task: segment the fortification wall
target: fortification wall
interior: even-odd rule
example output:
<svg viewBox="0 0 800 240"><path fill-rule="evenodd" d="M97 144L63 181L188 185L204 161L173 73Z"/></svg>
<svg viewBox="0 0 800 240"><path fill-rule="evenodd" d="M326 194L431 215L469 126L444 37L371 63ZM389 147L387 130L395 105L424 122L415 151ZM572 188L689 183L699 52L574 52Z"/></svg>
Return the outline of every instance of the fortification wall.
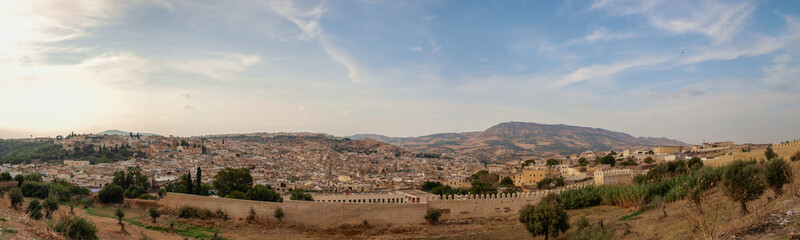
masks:
<svg viewBox="0 0 800 240"><path fill-rule="evenodd" d="M551 193L559 193L565 190L591 186L591 183L583 183L559 189L541 191L530 193L499 194L485 195L453 195L427 199L428 207L442 210L441 220L454 220L463 219L482 218L503 217L516 216L521 208L528 204L536 204L543 197Z"/></svg>
<svg viewBox="0 0 800 240"><path fill-rule="evenodd" d="M338 226L342 224L360 224L366 221L370 224L378 224L382 225L395 224L401 225L408 224L418 224L425 223L424 215L427 211L427 205L418 203L341 203L294 201L286 201L281 203L219 198L175 193L167 193L167 195L159 201L159 205L173 209L177 209L183 206L190 206L208 209L212 211L219 209L227 212L230 217L247 217L251 208L255 210L257 218L273 219L274 210L278 207L283 209L285 216L282 221L286 222L323 227Z"/></svg>
<svg viewBox="0 0 800 240"><path fill-rule="evenodd" d="M788 161L792 155L799 151L800 151L800 140L794 140L787 143L773 144L772 147L773 151L781 157ZM765 154L766 149L755 149L749 152L735 152L733 155L733 159L745 159L743 160L752 159L764 159L765 157L764 152Z"/></svg>

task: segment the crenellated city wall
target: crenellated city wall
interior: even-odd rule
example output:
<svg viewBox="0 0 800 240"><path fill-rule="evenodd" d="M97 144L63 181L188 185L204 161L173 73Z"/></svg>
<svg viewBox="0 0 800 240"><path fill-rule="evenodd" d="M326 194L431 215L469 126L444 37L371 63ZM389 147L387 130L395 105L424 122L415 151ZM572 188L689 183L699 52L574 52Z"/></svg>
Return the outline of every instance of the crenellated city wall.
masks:
<svg viewBox="0 0 800 240"><path fill-rule="evenodd" d="M453 220L515 216L525 204L535 204L544 196L551 193L558 193L565 190L593 185L589 183L585 183L558 189L526 193L479 195L452 195L426 198L424 203L360 203L338 202L286 201L281 203L256 201L211 197L174 193L168 193L157 203L163 207L176 210L184 206L189 206L207 209L214 211L218 209L225 211L231 217L247 217L251 208L255 211L257 217L271 220L275 209L279 207L285 212L284 222L323 227L333 227L345 224L361 224L365 221L370 224L389 225L408 225L425 223L424 217L430 207L442 210L441 220Z"/></svg>

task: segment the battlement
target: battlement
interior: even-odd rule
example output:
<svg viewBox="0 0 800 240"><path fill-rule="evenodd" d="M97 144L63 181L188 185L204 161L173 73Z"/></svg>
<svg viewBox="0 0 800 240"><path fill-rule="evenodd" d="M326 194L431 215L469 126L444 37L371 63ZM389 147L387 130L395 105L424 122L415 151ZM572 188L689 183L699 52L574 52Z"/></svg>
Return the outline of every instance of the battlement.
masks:
<svg viewBox="0 0 800 240"><path fill-rule="evenodd" d="M596 176L613 176L622 175L635 174L636 172L630 169L611 169L613 170L599 171L595 171L594 174Z"/></svg>
<svg viewBox="0 0 800 240"><path fill-rule="evenodd" d="M777 148L787 148L791 147L800 146L800 140L791 140L793 141L789 141L777 144L772 144L772 148L774 149Z"/></svg>
<svg viewBox="0 0 800 240"><path fill-rule="evenodd" d="M438 201L449 201L472 200L480 200L513 199L538 199L542 197L552 193L557 194L563 191L573 189L581 188L590 186L594 185L592 181L587 183L582 183L566 186L561 188L546 190L542 190L534 192L526 193L516 193L508 194L502 193L498 194L458 195L446 195L431 197L426 198L427 202Z"/></svg>

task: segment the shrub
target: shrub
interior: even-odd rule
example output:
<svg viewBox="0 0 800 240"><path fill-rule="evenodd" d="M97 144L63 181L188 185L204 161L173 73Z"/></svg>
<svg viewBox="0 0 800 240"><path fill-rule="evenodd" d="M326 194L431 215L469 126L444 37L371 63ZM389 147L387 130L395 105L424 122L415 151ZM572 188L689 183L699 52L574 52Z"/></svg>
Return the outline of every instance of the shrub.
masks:
<svg viewBox="0 0 800 240"><path fill-rule="evenodd" d="M424 182L421 188L421 191L429 192L434 188L443 185L439 182L428 181Z"/></svg>
<svg viewBox="0 0 800 240"><path fill-rule="evenodd" d="M796 161L800 160L800 151L797 151L795 154L790 157L791 162L792 161Z"/></svg>
<svg viewBox="0 0 800 240"><path fill-rule="evenodd" d="M734 201L740 202L741 209L741 213L744 214L750 213L747 209L746 203L756 199L762 195L766 187L765 182L762 176L760 167L756 165L755 161L750 161L746 162L741 160L737 160L727 166L723 176L723 182L725 195L729 197Z"/></svg>
<svg viewBox="0 0 800 240"><path fill-rule="evenodd" d="M29 197L43 199L47 198L49 194L49 186L45 183L41 182L25 181L20 187L24 196Z"/></svg>
<svg viewBox="0 0 800 240"><path fill-rule="evenodd" d="M292 192L290 199L292 200L305 201L313 201L313 197L309 194L300 189L294 189Z"/></svg>
<svg viewBox="0 0 800 240"><path fill-rule="evenodd" d="M231 193L225 196L226 198L241 199L247 200L248 198L246 194L241 192L237 190L231 192L229 192Z"/></svg>
<svg viewBox="0 0 800 240"><path fill-rule="evenodd" d="M152 195L147 193L144 193L137 197L137 199L148 200L158 200L158 197Z"/></svg>
<svg viewBox="0 0 800 240"><path fill-rule="evenodd" d="M591 225L589 221L585 216L581 216L581 217L575 224L575 231L570 235L569 239L576 240L610 240L614 239L614 231L604 227Z"/></svg>
<svg viewBox="0 0 800 240"><path fill-rule="evenodd" d="M687 163L687 167L690 169L694 170L698 169L703 166L703 164L702 160L698 157L692 157Z"/></svg>
<svg viewBox="0 0 800 240"><path fill-rule="evenodd" d="M430 224L435 225L438 223L439 218L441 215L442 214L440 210L435 208L432 208L428 209L426 214L424 217Z"/></svg>
<svg viewBox="0 0 800 240"><path fill-rule="evenodd" d="M539 182L537 184L537 188L542 189L550 189L556 187L561 187L565 185L564 179L565 178L562 177L558 178L545 178Z"/></svg>
<svg viewBox="0 0 800 240"><path fill-rule="evenodd" d="M282 202L283 200L281 196L270 186L256 185L248 190L247 195L248 199L253 200L259 201Z"/></svg>
<svg viewBox="0 0 800 240"><path fill-rule="evenodd" d="M9 190L9 196L11 204L12 209L18 209L19 206L23 203L24 199L24 197L20 188L14 187Z"/></svg>
<svg viewBox="0 0 800 240"><path fill-rule="evenodd" d="M221 209L217 209L215 213L215 217L219 218L223 220L228 220L228 216L227 212L226 212Z"/></svg>
<svg viewBox="0 0 800 240"><path fill-rule="evenodd" d="M32 219L37 220L41 219L43 215L42 216L41 210L42 206L41 206L39 201L40 200L34 199L30 201L28 206L26 212Z"/></svg>
<svg viewBox="0 0 800 240"><path fill-rule="evenodd" d="M121 224L122 224L122 219L123 219L125 215L124 211L120 208L117 208L115 211L115 215L118 219L118 223Z"/></svg>
<svg viewBox="0 0 800 240"><path fill-rule="evenodd" d="M284 213L282 209L283 208L278 207L274 210L274 214L273 216L280 221L282 221L283 216L284 218Z"/></svg>
<svg viewBox="0 0 800 240"><path fill-rule="evenodd" d="M77 217L71 217L73 218L62 219L58 221L53 225L52 229L64 235L69 239L78 240L94 240L98 239L96 234L97 230L94 224L90 222L83 218Z"/></svg>
<svg viewBox="0 0 800 240"><path fill-rule="evenodd" d="M573 189L565 191L560 194L561 202L565 208L569 210L573 209L577 209L589 207L598 205L602 202L602 198L600 196L600 188L593 186L586 187L577 189Z"/></svg>
<svg viewBox="0 0 800 240"><path fill-rule="evenodd" d="M147 194L147 191L142 186L131 184L124 192L125 199L126 198L136 198L142 195L143 194Z"/></svg>
<svg viewBox="0 0 800 240"><path fill-rule="evenodd" d="M118 185L114 184L109 184L102 188L98 193L98 198L100 202L105 203L120 203L124 201L124 190Z"/></svg>
<svg viewBox="0 0 800 240"><path fill-rule="evenodd" d="M210 210L206 209L201 209L189 206L184 206L178 209L178 217L181 218L196 218L204 220L213 218L215 216Z"/></svg>
<svg viewBox="0 0 800 240"><path fill-rule="evenodd" d="M252 221L255 220L256 214L255 209L251 207L249 211L249 214L247 218L248 221Z"/></svg>

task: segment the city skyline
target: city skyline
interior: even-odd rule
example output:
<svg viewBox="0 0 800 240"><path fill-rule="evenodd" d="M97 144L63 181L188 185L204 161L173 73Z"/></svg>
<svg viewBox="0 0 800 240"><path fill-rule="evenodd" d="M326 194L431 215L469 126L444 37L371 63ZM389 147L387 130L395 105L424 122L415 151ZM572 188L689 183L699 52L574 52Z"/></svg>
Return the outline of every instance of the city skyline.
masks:
<svg viewBox="0 0 800 240"><path fill-rule="evenodd" d="M775 143L800 137L800 95L796 94L800 72L800 17L796 3L769 1L714 1L673 3L669 1L607 1L521 2L395 2L391 1L317 2L282 1L206 3L169 1L111 2L101 1L83 2L35 1L17 2L0 11L5 39L0 40L0 68L7 75L0 80L0 138L51 136L117 129L180 136L257 132L315 132L343 136L369 132L396 137L420 136L437 133L481 131L501 122L516 121L595 127L646 137L665 137L691 143L730 140L737 142Z"/></svg>

